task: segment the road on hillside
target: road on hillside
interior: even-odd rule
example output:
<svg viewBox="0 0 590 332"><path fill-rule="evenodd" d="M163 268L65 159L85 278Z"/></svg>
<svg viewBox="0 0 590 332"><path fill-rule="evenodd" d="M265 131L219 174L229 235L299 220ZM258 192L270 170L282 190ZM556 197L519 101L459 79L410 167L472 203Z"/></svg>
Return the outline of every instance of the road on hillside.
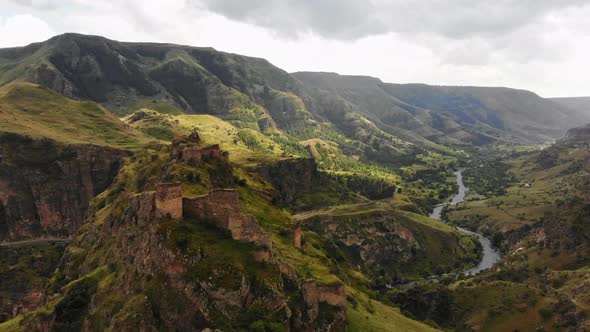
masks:
<svg viewBox="0 0 590 332"><path fill-rule="evenodd" d="M47 237L45 238L40 238L27 240L8 242L0 242L0 248L22 247L25 246L40 245L54 243L68 243L72 239L68 237Z"/></svg>

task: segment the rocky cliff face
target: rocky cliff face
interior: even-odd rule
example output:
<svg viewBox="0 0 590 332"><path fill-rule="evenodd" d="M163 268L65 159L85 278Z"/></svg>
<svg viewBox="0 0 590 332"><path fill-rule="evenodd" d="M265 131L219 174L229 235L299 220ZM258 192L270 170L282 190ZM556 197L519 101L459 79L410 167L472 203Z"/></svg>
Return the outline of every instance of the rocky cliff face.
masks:
<svg viewBox="0 0 590 332"><path fill-rule="evenodd" d="M442 231L413 220L406 215L385 210L363 212L357 211L350 213L321 214L302 220L303 229L317 233L326 241L326 250L331 256L340 261L344 261L372 277L377 288L386 284L404 283L407 278L421 276L425 273L435 275L451 271L471 260L477 261L477 256L475 244L468 240L462 240L460 235L451 231ZM444 257L440 255L444 252L454 252L454 257Z"/></svg>
<svg viewBox="0 0 590 332"><path fill-rule="evenodd" d="M42 303L43 291L55 270L59 265L64 251L65 243L59 243L40 242L34 245L22 246L17 245L11 246L0 246L0 287L0 323L17 315L35 308Z"/></svg>
<svg viewBox="0 0 590 332"><path fill-rule="evenodd" d="M590 145L590 124L580 127L573 128L568 130L564 139L564 141L569 143Z"/></svg>
<svg viewBox="0 0 590 332"><path fill-rule="evenodd" d="M112 182L127 153L118 149L89 145L79 145L61 146L49 140L34 140L19 136L5 134L0 137L0 240L8 241L47 236L69 236L82 224L91 199L106 189Z"/></svg>
<svg viewBox="0 0 590 332"><path fill-rule="evenodd" d="M273 185L277 193L277 199L280 204L287 205L293 203L299 194L308 193L313 190L314 186L319 185L319 174L317 170L317 165L313 159L290 159L259 167L256 171Z"/></svg>
<svg viewBox="0 0 590 332"><path fill-rule="evenodd" d="M85 223L69 246L59 270L43 297L44 309L31 312L23 322L24 328L46 330L160 330L199 331L209 328L218 328L225 331L250 330L336 331L343 330L346 323L344 286L340 283L327 285L311 280L304 281L298 277L299 272L272 250L271 239L254 218L239 215L240 201L235 190L214 190L207 195L184 199L199 211L188 208L183 220L157 214L157 185L162 177L172 182L183 180L182 185L187 189L200 180L212 185L215 174L206 179L178 175L178 170L186 170L186 162L172 158L163 150L155 161L152 152L138 152L120 171L115 183L94 200ZM205 163L192 171L201 171L214 165ZM269 254L261 259L260 252L264 246ZM155 172L144 181L137 179L148 175L148 170ZM223 158L210 163L227 163ZM149 165L148 159L157 166ZM143 183L138 190L138 181Z"/></svg>

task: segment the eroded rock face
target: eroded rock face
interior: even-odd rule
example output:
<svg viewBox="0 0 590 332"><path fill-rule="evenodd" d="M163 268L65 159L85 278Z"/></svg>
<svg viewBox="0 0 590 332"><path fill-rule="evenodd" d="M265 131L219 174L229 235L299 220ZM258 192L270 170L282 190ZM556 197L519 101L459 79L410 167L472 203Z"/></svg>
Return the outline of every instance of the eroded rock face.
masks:
<svg viewBox="0 0 590 332"><path fill-rule="evenodd" d="M21 137L12 136L8 138L4 136L0 141L0 155L4 155L0 163L0 240L6 241L28 239L45 236L70 236L82 223L92 198L106 189L112 182L128 153L117 149L90 145L72 145L64 147L47 140L33 140Z"/></svg>
<svg viewBox="0 0 590 332"><path fill-rule="evenodd" d="M259 174L272 184L278 195L278 202L284 205L287 205L293 202L298 194L311 192L315 185L319 184L319 176L316 163L313 159L294 159L290 160L285 160L260 167L256 170Z"/></svg>
<svg viewBox="0 0 590 332"><path fill-rule="evenodd" d="M573 145L573 146L581 148L586 148L590 149L590 124L580 127L573 128L568 130L562 142Z"/></svg>
<svg viewBox="0 0 590 332"><path fill-rule="evenodd" d="M376 212L347 216L319 216L306 219L301 221L303 229L315 232L324 238L330 239L325 250L333 253L353 266L360 269L376 280L386 280L385 283L392 283L399 282L403 275L399 274L413 264L412 260L417 259L422 247L412 230L386 213Z"/></svg>
<svg viewBox="0 0 590 332"><path fill-rule="evenodd" d="M42 304L43 291L56 268L58 267L65 245L64 243L40 243L33 246L4 246L0 247L0 288L0 322L10 319L18 315L29 311Z"/></svg>
<svg viewBox="0 0 590 332"><path fill-rule="evenodd" d="M74 240L73 246L83 248L86 255L81 264L76 264L76 258L70 254L66 254L63 270L67 280L74 280L109 265L116 276L111 286L126 298L139 300L134 316L117 315L107 297L94 295L91 291L85 295L95 310L102 312L108 318L115 316L119 319L97 319L94 315L83 313L79 322L80 326L90 326L100 329L127 330L132 326L138 330L152 330L167 329L185 331L198 331L208 328L220 328L225 331L236 330L242 320L251 318L252 312L263 312L265 317L291 331L339 331L344 329L346 323L344 287L340 284L322 285L312 280L301 282L294 267L285 262L249 256L245 261L234 261L231 256L221 257L214 254L216 245L205 241L183 241L185 234L205 233L216 239L215 243L224 242L224 249L233 240L216 234L215 228L198 226L199 220L164 220L156 217L155 192L129 195L127 210L120 213L116 208L100 223L89 222L83 235ZM212 205L223 196L224 205L219 206L237 213L240 209L232 203L240 202L231 190L218 190L208 195L207 204ZM60 312L50 312L41 321L47 330L55 328ZM260 254L255 247L241 247L256 256ZM242 265L259 264L255 273ZM94 220L97 215L91 213L90 220ZM235 249L231 255L237 255Z"/></svg>

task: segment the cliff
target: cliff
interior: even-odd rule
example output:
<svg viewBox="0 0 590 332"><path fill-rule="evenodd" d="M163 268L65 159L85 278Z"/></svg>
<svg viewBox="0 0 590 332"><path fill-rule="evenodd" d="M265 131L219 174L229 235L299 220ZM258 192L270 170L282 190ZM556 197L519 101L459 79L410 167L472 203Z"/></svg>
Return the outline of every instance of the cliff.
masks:
<svg viewBox="0 0 590 332"><path fill-rule="evenodd" d="M10 134L2 134L0 138L0 240L9 241L47 236L58 236L67 237L73 234L83 222L90 200L110 186L128 152L117 149L91 145L61 145L49 140L34 140L26 137Z"/></svg>
<svg viewBox="0 0 590 332"><path fill-rule="evenodd" d="M312 281L318 296L309 293L310 286L303 282L298 271L274 251L270 235L257 218L241 214L241 200L237 189L211 189L207 195L195 195L194 189L208 189L228 174L208 171L229 162L223 157L188 167L191 163L171 156L168 147L154 146L153 150L140 152L127 162L111 186L94 200L85 223L68 247L59 270L42 295L43 308L29 313L19 326L21 329L62 330L164 330L199 331L210 328L225 330L254 330L335 331L342 330L346 323L346 297L342 283ZM270 209L276 209L247 188L239 188L250 199L258 199ZM183 172L197 172L199 176L186 177ZM180 207L176 203L183 194L187 194ZM272 241L283 241L274 235ZM287 228L288 220L282 220ZM169 182L161 184L162 178Z"/></svg>
<svg viewBox="0 0 590 332"><path fill-rule="evenodd" d="M330 211L311 212L301 214L302 229L308 234L317 233L324 241L325 250L335 259L358 269L370 277L377 288L390 284L403 283L410 279L420 278L426 275L438 275L456 270L465 264L477 262L479 256L476 241L461 235L450 227L438 222L424 221L425 217L416 214L371 206L358 205L354 207L345 207L340 210L336 208ZM449 255L444 253L454 253Z"/></svg>
<svg viewBox="0 0 590 332"><path fill-rule="evenodd" d="M567 143L584 146L585 147L590 146L590 123L589 125L569 129L566 134L563 140Z"/></svg>
<svg viewBox="0 0 590 332"><path fill-rule="evenodd" d="M319 181L319 174L317 170L317 165L313 159L287 159L259 167L256 172L272 184L277 193L277 200L280 204L287 205L292 203L296 200L297 196L305 193L309 193Z"/></svg>

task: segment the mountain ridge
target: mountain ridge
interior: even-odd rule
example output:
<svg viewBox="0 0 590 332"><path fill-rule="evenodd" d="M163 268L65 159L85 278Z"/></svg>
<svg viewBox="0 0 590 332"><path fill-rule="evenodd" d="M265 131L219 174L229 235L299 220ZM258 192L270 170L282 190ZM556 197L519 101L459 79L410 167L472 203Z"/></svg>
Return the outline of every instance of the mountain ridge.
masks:
<svg viewBox="0 0 590 332"><path fill-rule="evenodd" d="M422 84L399 84L387 83L377 78L359 75L348 76L331 73L296 72L291 74L273 65L266 59L222 52L209 47L198 47L165 43L119 42L102 37L69 33L53 37L47 41L22 47L0 50L0 85L15 80L29 80L50 88L70 97L95 100L118 114L129 113L132 105L150 100L172 104L188 113L224 114L237 106L251 103L261 106L256 117L279 118L286 115L286 119L273 121L284 128L298 122L296 118L325 121L325 112L321 111L326 96L314 95L313 86L306 86L302 79L311 75L327 76L333 80L322 85L338 86L335 81L349 80L364 84L382 85L388 96L366 95L367 91L358 91L358 97L383 99L378 101L386 114L373 114L371 121L383 122L383 117L402 116L402 124L386 118L385 124L378 124L379 128L395 136L396 131L415 130L418 126L426 130L417 138L405 133L405 138L422 146L429 142L461 145L478 136L474 141L479 144L494 142L519 143L542 143L547 140L559 138L571 124L580 121L580 114L567 114L572 120L553 117L557 121L546 126L520 115L519 110L533 107L542 110L542 114L565 114L567 109L547 101L528 91L507 88L434 86ZM457 99L467 106L465 114L443 112L438 104L417 104L415 99L408 95L408 90L417 90L419 95L436 93L443 99ZM507 99L515 92L528 95L514 101L517 108L513 109L483 101L491 92ZM522 126L501 128L500 124L509 124L515 115ZM480 102L487 105L486 116L478 118L477 113L483 111L475 106ZM396 108L418 109L421 114L418 118ZM373 113L365 104L359 105L361 113ZM532 134L524 135L518 131L529 127ZM348 134L343 122L338 129ZM343 105L331 105L337 108L348 108ZM330 98L337 97L332 89ZM471 91L486 91L474 95ZM298 109L304 113L292 114ZM457 128L466 133L456 133ZM534 114L527 110L525 115ZM452 141L445 140L448 135ZM175 84L171 84L172 76Z"/></svg>

